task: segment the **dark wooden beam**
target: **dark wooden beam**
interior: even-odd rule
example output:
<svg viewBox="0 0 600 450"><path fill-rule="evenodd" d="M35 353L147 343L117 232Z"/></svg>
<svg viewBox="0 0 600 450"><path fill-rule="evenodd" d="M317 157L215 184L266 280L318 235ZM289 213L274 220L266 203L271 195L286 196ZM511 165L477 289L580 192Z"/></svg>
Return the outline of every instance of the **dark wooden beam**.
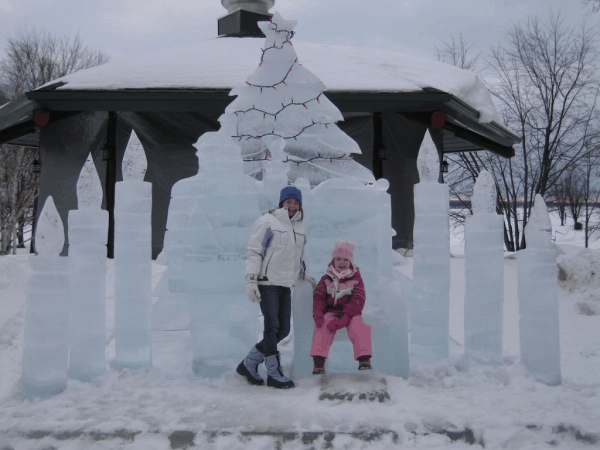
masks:
<svg viewBox="0 0 600 450"><path fill-rule="evenodd" d="M512 154L512 146L520 141L519 137L494 122L488 123L479 123L479 111L452 95L431 88L415 92L357 92L325 91L326 96L343 112L398 112L430 115L434 111L446 112L448 119L443 128L456 131L455 135L469 137L468 141L506 157ZM25 94L29 100L40 107L50 111L103 111L170 112L222 112L232 101L228 89L198 90L189 89L185 90L180 89L162 90L149 89L105 91L79 91L58 89L56 90L32 91ZM4 113L0 109L0 123ZM477 134L482 138L475 142Z"/></svg>
<svg viewBox="0 0 600 450"><path fill-rule="evenodd" d="M53 111L129 111L148 112L155 111L202 112L222 112L233 99L229 94L229 90L206 90L202 91L186 90L157 91L151 90L87 91L54 90L56 91L33 91L26 93L29 99L34 100L44 108ZM427 111L442 103L450 101L453 96L443 93L428 93L423 91L407 93L390 93L384 92L362 93L326 91L325 95L343 112L409 111Z"/></svg>
<svg viewBox="0 0 600 450"><path fill-rule="evenodd" d="M4 129L0 133L0 144L11 143L16 140L32 134L36 132L36 126L33 119L12 126Z"/></svg>
<svg viewBox="0 0 600 450"><path fill-rule="evenodd" d="M109 215L107 247L107 257L113 259L114 257L114 216L115 198L116 178L117 166L116 143L117 113L110 110L108 121L106 139L103 150L106 149L109 157L105 159L106 165L105 193L106 197L106 209Z"/></svg>
<svg viewBox="0 0 600 450"><path fill-rule="evenodd" d="M492 140L449 122L445 122L443 129L448 131L455 135L458 138L475 145L481 149L485 149L505 158L512 158L515 154L514 149L511 147L504 146ZM443 153L454 153L445 148ZM465 150L462 148L461 152Z"/></svg>
<svg viewBox="0 0 600 450"><path fill-rule="evenodd" d="M31 119L25 121L4 129L0 131L0 144L9 143L16 145L35 147L39 147L39 130L41 127L35 123L33 116L35 111L31 111ZM59 121L65 118L70 117L79 113L79 111L51 111L49 120L45 126ZM33 135L38 136L34 139L30 138Z"/></svg>
<svg viewBox="0 0 600 450"><path fill-rule="evenodd" d="M374 112L373 115L373 136L372 167L373 174L376 180L383 177L383 159L381 158L380 151L384 149L383 134L383 127L382 112Z"/></svg>

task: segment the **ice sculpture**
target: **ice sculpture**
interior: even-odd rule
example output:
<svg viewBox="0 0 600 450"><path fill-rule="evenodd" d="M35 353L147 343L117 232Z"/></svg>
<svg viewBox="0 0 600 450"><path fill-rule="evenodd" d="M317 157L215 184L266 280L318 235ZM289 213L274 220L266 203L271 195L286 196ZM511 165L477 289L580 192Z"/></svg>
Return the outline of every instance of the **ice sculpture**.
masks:
<svg viewBox="0 0 600 450"><path fill-rule="evenodd" d="M169 286L171 275L168 266L155 288L153 294L157 299L152 308L152 329L155 331L178 331L189 330L190 319L189 306L189 297L186 293L178 292L171 292ZM169 266L164 252L157 257L157 262L164 264Z"/></svg>
<svg viewBox="0 0 600 450"><path fill-rule="evenodd" d="M387 192L390 186L389 180L381 178L376 181L374 186L376 191L379 230L377 231L378 239L378 251L377 274L387 277L392 277L393 259L394 254L398 255L398 253L393 251L386 251L385 249L392 249L391 240L395 233L391 224L391 196Z"/></svg>
<svg viewBox="0 0 600 450"><path fill-rule="evenodd" d="M277 206L280 190L294 178L303 193L303 207L310 232L305 256L308 263L308 273L318 278L326 270L336 238L344 237L357 243L361 268L367 287L368 300L365 314L371 314L376 324L374 344L379 345L378 362L383 368L392 358L382 357L389 350L406 353L400 359L401 368L392 364L386 369L408 377L408 354L406 348L406 327L392 314L401 314L403 298L401 285L392 279L391 209L387 180L375 181L371 172L348 157L350 153L361 153L358 145L334 124L343 116L323 94L324 84L299 63L291 42L295 21L286 21L276 12L272 21L259 23L267 38L258 67L243 86L235 88L229 94L237 97L220 117L221 131L203 135L196 145L200 168L197 176L182 180L173 187L163 254L169 266L169 295L189 296L195 374L205 377L219 376L242 359L258 337L257 308L245 297L244 260L253 222L263 213ZM313 320L297 320L304 314L312 314L312 299L307 299L302 311L295 310L293 321L303 335L312 334ZM259 189L252 178L245 176L240 147L247 172L263 179ZM351 352L338 357L355 367ZM294 340L305 343L307 338L298 335L294 327ZM306 173L310 179L298 179L298 173ZM399 332L389 329L400 322ZM312 192L309 185L322 184Z"/></svg>
<svg viewBox="0 0 600 450"><path fill-rule="evenodd" d="M305 250L309 273L317 278L325 272L336 240L342 237L357 242L357 252L368 297L365 315L372 314L387 322L385 327L375 327L374 345L381 347L381 356L389 347L389 316L381 312L387 297L375 294L379 276L391 277L392 259L390 196L386 192L389 185L385 179L376 182L371 172L350 158L350 153L361 153L358 144L336 126L336 122L343 119L342 113L324 96L324 84L300 63L291 42L296 21L285 21L277 11L270 22L258 22L266 37L258 67L247 79L246 85L234 88L229 94L237 97L226 109L220 119L222 132L232 137L242 147L247 171L251 173L264 169L264 181L259 199L262 212L275 207L280 189L288 183L288 179L300 181L308 229L307 245ZM297 320L312 311L312 305L295 303L294 315L294 340L304 346L312 333L313 321ZM352 356L332 349L328 368L341 367L345 364L355 365ZM386 289L378 291L390 294L396 302L402 302L401 289ZM304 375L306 361L298 360L294 362L296 375ZM305 358L303 347L297 347L295 358ZM311 193L310 184L319 186ZM386 364L385 358L380 358L378 364Z"/></svg>
<svg viewBox="0 0 600 450"><path fill-rule="evenodd" d="M520 315L520 341L521 361L533 376L537 380L550 385L561 385L559 317L557 289L557 271L555 246L551 241L552 227L545 203L541 195L537 194L525 232L527 248L517 253L519 311Z"/></svg>
<svg viewBox="0 0 600 450"><path fill-rule="evenodd" d="M152 183L142 181L146 163L145 154L133 130L122 163L123 181L116 183L115 202L115 248L114 252L115 270L115 358L113 366L118 369L128 368L133 369L152 367L152 334L151 319L152 299L151 276L151 229Z"/></svg>
<svg viewBox="0 0 600 450"><path fill-rule="evenodd" d="M476 362L488 364L500 364L502 360L503 310L504 284L503 234L504 224L503 216L496 213L496 190L495 183L489 172L482 169L475 184L472 200L473 215L467 218L465 226L465 290L464 311L465 355Z"/></svg>
<svg viewBox="0 0 600 450"><path fill-rule="evenodd" d="M288 173L290 166L286 162L287 155L284 150L286 143L285 139L275 136L265 136L263 139L268 148L269 160L265 162L264 167L263 181L260 187L260 191L258 197L260 210L263 214L270 210L278 207L279 196L281 189L289 184Z"/></svg>
<svg viewBox="0 0 600 450"><path fill-rule="evenodd" d="M355 260L364 281L367 295L363 316L372 327L373 349L373 364L383 372L392 375L408 377L408 339L406 321L406 309L401 283L390 278L392 265L392 239L390 198L385 191L389 185L386 180L380 180L374 185L366 184L353 178L334 178L322 183L311 191L307 180L299 179L296 184L303 192L303 206L307 215L308 235L306 253L309 273L319 280L332 258L332 253L336 239L343 238L356 243ZM309 376L313 361L306 360L305 350L310 347L314 323L312 317L312 302L298 302L303 296L295 293L293 308L295 349L294 360L294 376ZM332 345L326 365L328 371L356 371L356 363L344 328L338 332ZM382 266L386 260L390 262L386 268ZM307 289L303 286L298 289Z"/></svg>
<svg viewBox="0 0 600 450"><path fill-rule="evenodd" d="M70 211L68 216L69 256L72 262L70 324L69 377L89 382L94 376L101 375L105 369L106 321L106 269L108 222L108 212L101 209L102 189L92 158L89 156L81 172L77 186L78 209Z"/></svg>
<svg viewBox="0 0 600 450"><path fill-rule="evenodd" d="M261 214L258 205L256 180L245 175L239 147L233 143L229 137L221 132L209 132L201 136L196 145L199 164L198 175L179 181L173 186L163 250L169 271L169 291L171 295L186 295L189 299L191 320L190 325L193 355L193 368L195 375L203 377L217 377L234 368L256 342L258 335L258 309L245 295L245 257L253 223Z"/></svg>
<svg viewBox="0 0 600 450"><path fill-rule="evenodd" d="M64 227L54 203L53 198L48 196L36 225L35 244L36 255L29 256L31 274L27 287L21 386L23 394L28 398L37 397L46 398L64 390L67 382L68 348L68 331L69 317L67 313L69 304L70 270L71 258L58 256L64 247Z"/></svg>
<svg viewBox="0 0 600 450"><path fill-rule="evenodd" d="M361 153L358 144L336 126L336 122L343 120L341 112L324 94L325 87L319 79L301 64L292 43L296 21L285 21L279 13L275 11L271 22L257 22L266 37L257 69L248 77L245 85L233 89L229 94L238 97L227 106L224 116L220 120L223 132L233 137L241 147L247 173L252 174L260 171L269 152L269 142L264 138L279 137L286 141L286 149L290 163L290 178L306 177L313 186L333 176L347 176L351 174L362 180L375 182L371 172L350 158L351 153Z"/></svg>
<svg viewBox="0 0 600 450"><path fill-rule="evenodd" d="M414 246L413 253L414 261L411 306L411 355L425 362L436 362L449 356L449 299L450 275L449 198L448 186L438 183L439 169L439 156L429 133L426 132L421 145L417 162L420 178L420 182L414 186L415 219L414 224Z"/></svg>

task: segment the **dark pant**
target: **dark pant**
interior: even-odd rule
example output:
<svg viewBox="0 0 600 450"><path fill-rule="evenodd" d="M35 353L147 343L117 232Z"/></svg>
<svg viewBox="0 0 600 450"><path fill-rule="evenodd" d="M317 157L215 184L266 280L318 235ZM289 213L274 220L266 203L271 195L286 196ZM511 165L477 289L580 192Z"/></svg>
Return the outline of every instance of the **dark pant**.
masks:
<svg viewBox="0 0 600 450"><path fill-rule="evenodd" d="M261 295L260 307L264 318L264 325L263 340L256 345L257 349L266 356L270 356L277 353L277 343L284 339L289 334L291 327L290 323L291 317L291 289L286 287L266 285L258 285Z"/></svg>

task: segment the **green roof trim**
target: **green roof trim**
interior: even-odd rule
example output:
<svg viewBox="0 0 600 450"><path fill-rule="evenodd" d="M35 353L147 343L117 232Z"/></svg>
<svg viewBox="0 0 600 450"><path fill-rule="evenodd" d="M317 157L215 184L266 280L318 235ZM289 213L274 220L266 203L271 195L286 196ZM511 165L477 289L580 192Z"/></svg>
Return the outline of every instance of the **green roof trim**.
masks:
<svg viewBox="0 0 600 450"><path fill-rule="evenodd" d="M51 110L106 111L125 111L148 112L156 111L187 112L217 112L224 111L234 98L229 95L229 91L215 90L194 91L178 90L167 91L143 90L95 91L81 91L65 90L43 91L30 91L26 95L28 99L36 101L45 109ZM325 91L326 96L343 112L407 111L424 111L430 109L431 104L448 102L454 97L450 94L421 92L399 93L379 92L375 93L333 92Z"/></svg>
<svg viewBox="0 0 600 450"><path fill-rule="evenodd" d="M60 112L90 111L181 112L223 112L233 99L229 94L229 90L186 90L182 89L164 90L141 89L137 90L94 91L50 89L30 91L0 109L0 142L7 142L19 136L25 136L32 126L34 111L38 109ZM496 143L494 152L507 156L512 155L512 146L520 141L519 137L494 122L482 124L478 121L479 112L453 95L434 89L425 89L417 92L351 92L325 91L326 96L343 112L427 112L440 111L445 112L455 128L460 127L483 137L485 142Z"/></svg>

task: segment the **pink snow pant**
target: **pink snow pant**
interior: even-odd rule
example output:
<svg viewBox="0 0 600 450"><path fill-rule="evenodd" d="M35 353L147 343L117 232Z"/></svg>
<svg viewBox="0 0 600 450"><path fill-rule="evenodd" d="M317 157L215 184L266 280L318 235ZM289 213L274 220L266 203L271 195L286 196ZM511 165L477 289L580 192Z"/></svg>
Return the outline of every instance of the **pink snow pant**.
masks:
<svg viewBox="0 0 600 450"><path fill-rule="evenodd" d="M347 328L347 334L353 346L355 360L362 356L372 356L371 331L371 326L364 321L361 315L353 316ZM314 327L312 344L310 356L320 356L327 358L331 346L335 336L335 332L330 332L326 327L329 322L337 317L335 313L329 312L324 315L324 322L321 328Z"/></svg>

